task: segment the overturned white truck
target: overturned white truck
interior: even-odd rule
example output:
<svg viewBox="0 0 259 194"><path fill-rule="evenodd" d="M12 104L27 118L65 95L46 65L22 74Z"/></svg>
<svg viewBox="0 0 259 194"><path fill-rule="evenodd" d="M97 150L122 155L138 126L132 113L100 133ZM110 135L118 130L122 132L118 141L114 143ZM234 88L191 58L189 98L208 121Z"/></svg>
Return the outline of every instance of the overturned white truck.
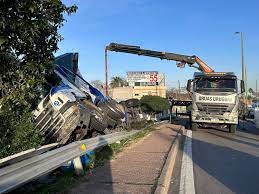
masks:
<svg viewBox="0 0 259 194"><path fill-rule="evenodd" d="M193 80L188 80L187 89L191 93L192 101L192 110L191 115L192 129L196 130L199 125L228 125L230 133L235 133L238 122L239 94L244 93L244 83L241 79L240 86L238 88L238 81L236 75L231 72L213 72L209 73L199 72L195 72Z"/></svg>
<svg viewBox="0 0 259 194"><path fill-rule="evenodd" d="M91 137L100 134L104 134L106 128L113 128L120 124L122 119L126 116L123 107L115 101L102 95L102 93L82 78L78 68L78 53L68 53L56 58L55 63L54 73L47 78L47 83L44 91L42 95L43 99L38 106L34 113L36 124L45 138L45 143L58 142L62 144L68 143L72 141L79 140L85 137Z"/></svg>

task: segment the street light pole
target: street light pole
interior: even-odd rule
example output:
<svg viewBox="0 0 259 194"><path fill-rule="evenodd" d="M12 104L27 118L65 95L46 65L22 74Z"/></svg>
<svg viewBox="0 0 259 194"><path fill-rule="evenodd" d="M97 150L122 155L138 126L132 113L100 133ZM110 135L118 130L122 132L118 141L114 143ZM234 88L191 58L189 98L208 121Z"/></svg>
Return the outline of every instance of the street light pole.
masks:
<svg viewBox="0 0 259 194"><path fill-rule="evenodd" d="M108 86L109 88L108 83L108 58L107 60L108 56L107 57L108 53L107 54L108 51L106 47L105 49L105 93L108 98L109 95L109 93L108 88L109 90Z"/></svg>
<svg viewBox="0 0 259 194"><path fill-rule="evenodd" d="M246 78L246 73L245 66L244 51L244 36L242 31L241 33L241 48L242 62L242 80L244 80L245 82Z"/></svg>
<svg viewBox="0 0 259 194"><path fill-rule="evenodd" d="M236 32L236 34L241 34L241 49L242 63L242 79L246 84L246 69L245 64L244 49L244 33L242 32Z"/></svg>
<svg viewBox="0 0 259 194"><path fill-rule="evenodd" d="M245 61L244 50L244 33L242 32L236 32L236 34L241 34L241 48L242 64L242 80L244 81L245 85L245 93L244 98L246 103L244 104L248 103L246 102L247 98L247 84L246 69Z"/></svg>
<svg viewBox="0 0 259 194"><path fill-rule="evenodd" d="M257 84L257 79L256 81L256 102L258 105L258 97Z"/></svg>
<svg viewBox="0 0 259 194"><path fill-rule="evenodd" d="M248 90L247 86L247 82L246 67L244 53L244 34L245 33L241 32L241 42L242 52L241 50L242 54L242 79L244 80L245 84L245 96L247 100L247 90Z"/></svg>

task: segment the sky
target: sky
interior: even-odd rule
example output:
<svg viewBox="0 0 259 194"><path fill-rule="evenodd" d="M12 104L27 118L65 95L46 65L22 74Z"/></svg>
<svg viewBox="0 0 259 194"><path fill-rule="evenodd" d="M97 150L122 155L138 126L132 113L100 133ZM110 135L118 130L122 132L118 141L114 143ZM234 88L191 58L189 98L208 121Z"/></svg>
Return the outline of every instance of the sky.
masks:
<svg viewBox="0 0 259 194"><path fill-rule="evenodd" d="M217 71L222 72L226 71L236 73L241 80L241 44L240 35L234 33L240 31L244 32L245 42L245 63L247 67L247 73L248 87L255 88L255 79L259 80L259 0L215 0L211 1L205 0L114 0L64 0L63 3L70 5L74 4L78 6L77 12L71 16L66 16L66 21L60 31L64 39L59 45L59 49L56 56L69 52L79 52L79 67L82 74L86 80L105 80L104 65L104 50L105 46L112 42L141 46L146 49L198 56L210 66ZM187 80L192 78L193 74L196 70L187 66L183 69L177 68L174 61L168 61L152 58L121 53L109 52L108 56L109 68L109 79L114 76L126 76L126 71L143 71L156 70L166 74L166 83L168 88L177 86L179 79L182 86L186 85Z"/></svg>

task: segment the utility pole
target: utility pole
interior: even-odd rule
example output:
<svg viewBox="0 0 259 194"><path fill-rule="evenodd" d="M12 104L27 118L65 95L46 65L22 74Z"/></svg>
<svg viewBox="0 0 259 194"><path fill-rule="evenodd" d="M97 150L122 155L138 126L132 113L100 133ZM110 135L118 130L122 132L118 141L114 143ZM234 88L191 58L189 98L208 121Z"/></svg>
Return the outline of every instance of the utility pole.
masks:
<svg viewBox="0 0 259 194"><path fill-rule="evenodd" d="M107 48L105 48L105 93L107 97L109 96L108 87L109 87L108 84L108 61L107 57L108 59L107 52Z"/></svg>
<svg viewBox="0 0 259 194"><path fill-rule="evenodd" d="M247 110L247 85L246 70L245 60L244 51L244 33L242 32L236 32L236 34L241 34L241 48L242 64L242 80L243 80L245 84L244 83L245 87L245 95L243 95L243 98L245 102L245 114Z"/></svg>
<svg viewBox="0 0 259 194"><path fill-rule="evenodd" d="M180 85L180 80L178 80L178 88L179 98L180 96L180 90L181 92Z"/></svg>
<svg viewBox="0 0 259 194"><path fill-rule="evenodd" d="M257 83L257 79L256 81L256 103L258 103L258 96Z"/></svg>
<svg viewBox="0 0 259 194"><path fill-rule="evenodd" d="M244 41L243 32L241 32L241 48L242 62L242 80L244 80L246 84L246 71L245 65L244 52ZM246 89L245 87L246 91L244 92L247 92L247 87Z"/></svg>
<svg viewBox="0 0 259 194"><path fill-rule="evenodd" d="M242 32L236 32L236 34L241 34L241 48L242 64L242 79L245 83L245 93L247 97L247 86L246 71L245 59L244 52L244 33Z"/></svg>
<svg viewBox="0 0 259 194"><path fill-rule="evenodd" d="M247 86L247 82L246 67L244 53L244 34L245 33L241 32L241 42L242 52L241 50L242 54L242 79L244 80L245 84L245 97L247 100L247 90L248 90Z"/></svg>

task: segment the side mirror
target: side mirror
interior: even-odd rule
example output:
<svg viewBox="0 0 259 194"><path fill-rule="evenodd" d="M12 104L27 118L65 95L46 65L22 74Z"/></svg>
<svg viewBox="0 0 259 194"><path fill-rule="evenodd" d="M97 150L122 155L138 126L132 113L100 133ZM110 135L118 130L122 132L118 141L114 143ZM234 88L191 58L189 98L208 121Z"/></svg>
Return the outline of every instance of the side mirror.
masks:
<svg viewBox="0 0 259 194"><path fill-rule="evenodd" d="M187 83L187 91L190 92L191 92L191 82L192 84L193 80L189 79Z"/></svg>
<svg viewBox="0 0 259 194"><path fill-rule="evenodd" d="M244 93L245 91L245 87L244 80L240 80L240 83L241 93Z"/></svg>

